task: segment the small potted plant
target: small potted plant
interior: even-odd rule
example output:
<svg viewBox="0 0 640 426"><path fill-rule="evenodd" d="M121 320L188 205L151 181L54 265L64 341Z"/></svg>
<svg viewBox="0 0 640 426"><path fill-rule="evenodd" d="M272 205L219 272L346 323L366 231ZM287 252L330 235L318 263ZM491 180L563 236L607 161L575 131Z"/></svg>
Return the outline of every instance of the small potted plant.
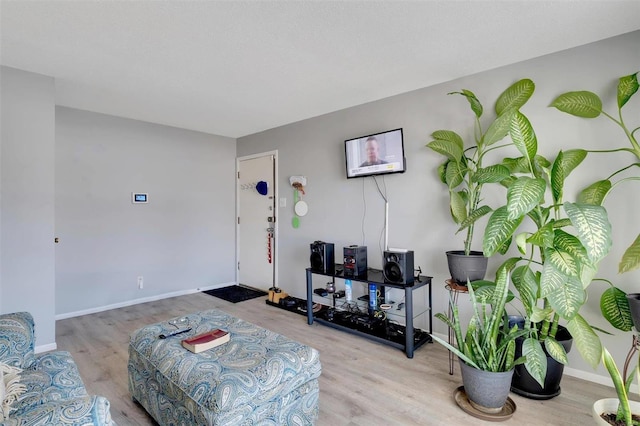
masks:
<svg viewBox="0 0 640 426"><path fill-rule="evenodd" d="M484 132L481 119L484 111L482 104L472 91L464 89L459 92L448 93L460 95L466 98L475 117L473 142L466 146L462 136L451 130L438 130L432 133L433 140L425 146L445 157L444 162L437 168L440 181L447 186L449 194L449 207L452 219L459 227L456 233L466 231L463 250L451 250L446 252L451 275L454 282L465 285L469 281L482 280L486 274L487 259L482 252L472 250L472 245L476 221L492 211L491 207L482 203L482 192L484 184L500 182L509 176L509 170L500 164L484 165L485 154L505 146L496 143L507 137L513 111L521 106L529 99L518 95L528 92L532 84L531 80L525 79L517 82L505 90L498 98L495 105L496 116Z"/></svg>
<svg viewBox="0 0 640 426"><path fill-rule="evenodd" d="M508 397L514 365L523 362L523 358L515 359L515 339L524 332L516 326L510 328L505 306L509 296L509 274L508 265L497 270L496 280L490 292L486 291L487 287L483 287L483 297L477 296L472 285L469 285L469 294L473 309L473 314L464 333L460 322L457 304L450 302L454 317L451 321L445 314L439 313L435 315L454 330L457 347L433 334L432 338L457 355L460 361L464 391L471 405L484 413L493 414L500 412ZM490 304L490 311L486 308Z"/></svg>

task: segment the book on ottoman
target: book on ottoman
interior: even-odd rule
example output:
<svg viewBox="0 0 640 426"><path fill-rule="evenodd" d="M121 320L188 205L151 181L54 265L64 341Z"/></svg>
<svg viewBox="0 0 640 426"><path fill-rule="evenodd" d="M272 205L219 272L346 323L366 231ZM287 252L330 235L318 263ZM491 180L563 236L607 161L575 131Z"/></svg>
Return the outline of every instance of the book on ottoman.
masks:
<svg viewBox="0 0 640 426"><path fill-rule="evenodd" d="M230 335L226 330L216 329L182 340L182 346L192 352L197 353L222 345L230 340Z"/></svg>

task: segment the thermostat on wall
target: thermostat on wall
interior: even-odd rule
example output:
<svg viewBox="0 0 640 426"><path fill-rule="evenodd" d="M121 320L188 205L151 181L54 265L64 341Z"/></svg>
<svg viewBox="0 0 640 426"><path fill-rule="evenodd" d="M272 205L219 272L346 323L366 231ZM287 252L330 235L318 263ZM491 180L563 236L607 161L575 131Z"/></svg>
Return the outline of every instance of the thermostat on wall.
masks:
<svg viewBox="0 0 640 426"><path fill-rule="evenodd" d="M148 203L148 193L138 193L132 192L132 203Z"/></svg>

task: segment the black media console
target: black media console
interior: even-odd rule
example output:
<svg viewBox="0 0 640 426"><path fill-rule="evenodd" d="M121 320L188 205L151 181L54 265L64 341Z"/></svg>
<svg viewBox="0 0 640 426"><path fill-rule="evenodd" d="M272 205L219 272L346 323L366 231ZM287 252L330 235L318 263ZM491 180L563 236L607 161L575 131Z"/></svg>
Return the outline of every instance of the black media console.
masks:
<svg viewBox="0 0 640 426"><path fill-rule="evenodd" d="M306 303L306 312L309 326L315 321L321 324L395 347L404 351L408 358L413 358L414 350L426 343L431 342L432 324L433 315L432 310L432 302L431 277L420 276L411 284L396 284L385 282L382 271L369 268L365 276L351 277L344 277L340 269L342 265L336 265L333 273L326 273L309 268L306 269L307 298ZM388 320L386 315L378 315L361 310L335 309L335 296L328 295L333 298L333 306L329 307L324 306L317 312L313 312L313 301L314 291L312 283L314 274L331 277L335 288L335 277L349 279L353 282L372 284L381 290L379 294L384 295L384 287L404 289L404 315L405 322L404 326ZM420 329L414 329L413 291L428 284L428 301L429 329L428 333Z"/></svg>

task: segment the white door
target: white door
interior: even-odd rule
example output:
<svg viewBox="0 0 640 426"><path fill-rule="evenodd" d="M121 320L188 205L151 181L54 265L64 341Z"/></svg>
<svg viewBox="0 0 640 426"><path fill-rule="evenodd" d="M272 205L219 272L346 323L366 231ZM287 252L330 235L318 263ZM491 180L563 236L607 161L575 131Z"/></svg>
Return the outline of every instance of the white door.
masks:
<svg viewBox="0 0 640 426"><path fill-rule="evenodd" d="M276 153L268 153L257 156L238 158L238 165L238 251L238 283L264 290L274 286L276 266L276 249L275 244L277 232L276 222L276 194L275 187Z"/></svg>

